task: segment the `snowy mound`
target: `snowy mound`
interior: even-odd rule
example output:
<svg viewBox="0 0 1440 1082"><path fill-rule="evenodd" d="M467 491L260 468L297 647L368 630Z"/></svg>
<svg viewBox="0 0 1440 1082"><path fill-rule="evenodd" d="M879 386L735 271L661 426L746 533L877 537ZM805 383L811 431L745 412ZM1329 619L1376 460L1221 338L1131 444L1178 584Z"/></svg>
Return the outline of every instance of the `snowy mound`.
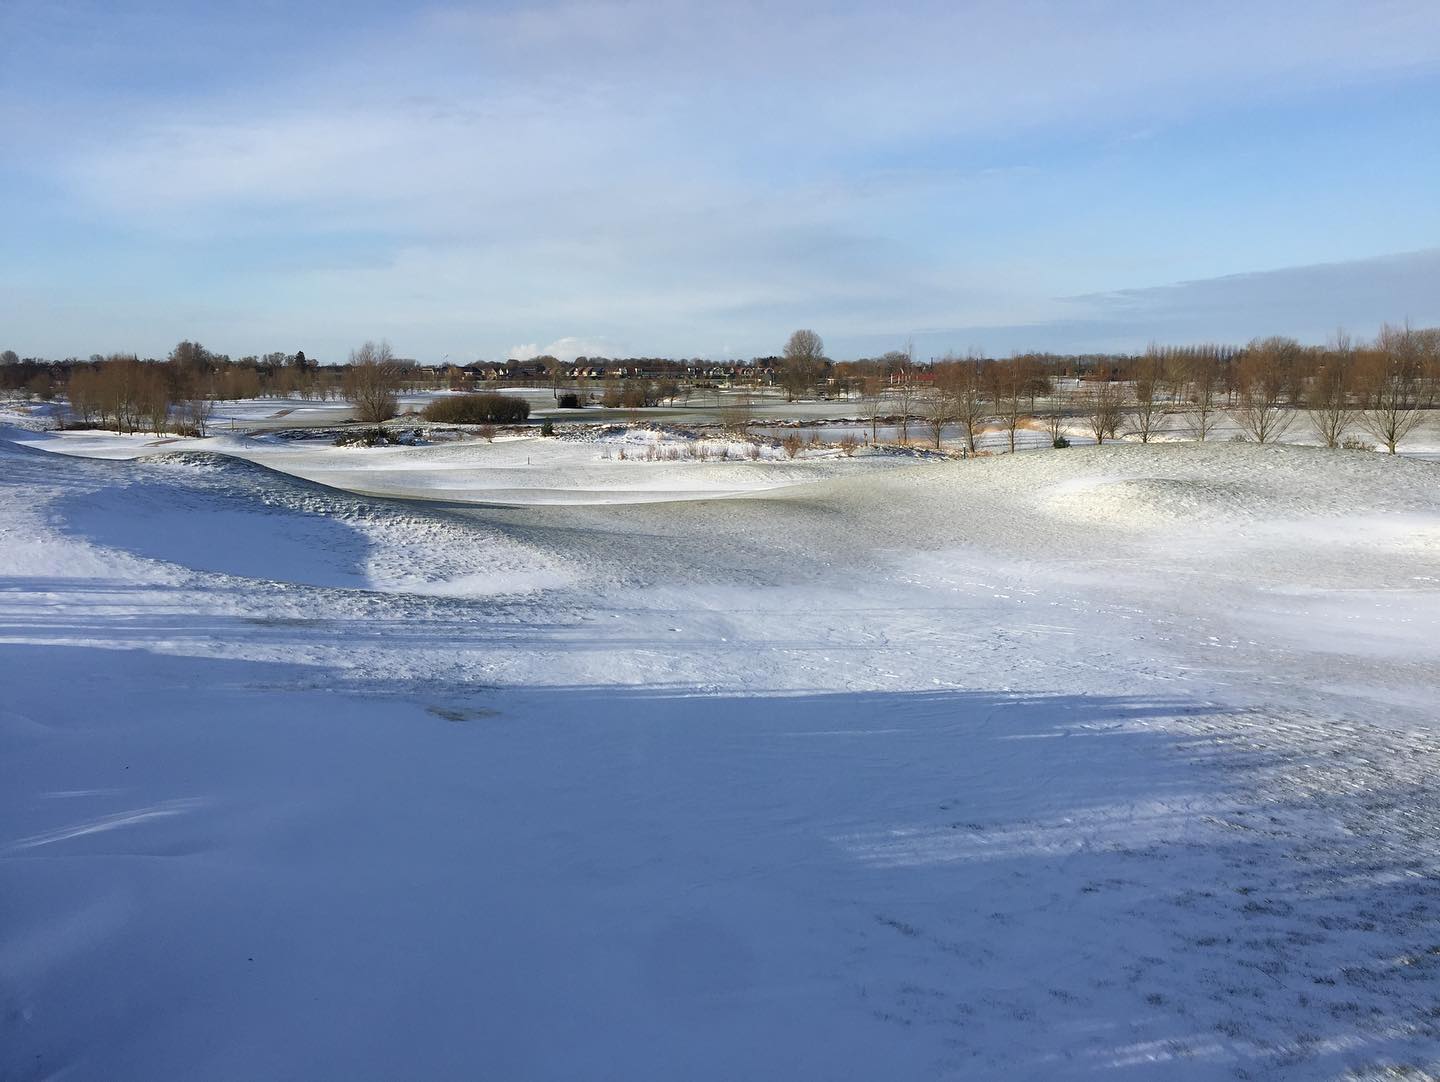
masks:
<svg viewBox="0 0 1440 1082"><path fill-rule="evenodd" d="M966 491L991 500L1027 502L1045 516L1096 523L1113 522L1117 527L1282 518L1290 519L1367 514L1428 513L1440 507L1440 467L1433 463L1364 452L1243 444L1131 444L1003 456L977 461L964 475Z"/></svg>
<svg viewBox="0 0 1440 1082"><path fill-rule="evenodd" d="M836 449L805 449L793 460L781 450L723 438L683 439L652 430L629 428L592 440L504 437L492 441L470 440L423 446L335 447L328 442L222 435L194 441L93 432L11 433L7 439L17 445L80 458L199 462L228 459L255 464L332 489L361 495L491 506L639 504L719 499L768 492L843 476L881 471L903 464L887 456L847 458Z"/></svg>
<svg viewBox="0 0 1440 1082"><path fill-rule="evenodd" d="M1064 516L1133 524L1169 521L1200 520L1208 521L1247 516L1257 500L1256 493L1241 483L1212 479L1164 477L1134 477L1130 478L1080 478L1059 483L1051 488L1045 501L1050 510Z"/></svg>
<svg viewBox="0 0 1440 1082"><path fill-rule="evenodd" d="M167 455L112 474L106 486L62 497L49 510L64 533L91 544L185 569L274 582L440 596L482 596L524 593L565 584L571 577L554 558L491 529L478 543L473 525L460 526L444 515L357 499L247 463L215 455Z"/></svg>

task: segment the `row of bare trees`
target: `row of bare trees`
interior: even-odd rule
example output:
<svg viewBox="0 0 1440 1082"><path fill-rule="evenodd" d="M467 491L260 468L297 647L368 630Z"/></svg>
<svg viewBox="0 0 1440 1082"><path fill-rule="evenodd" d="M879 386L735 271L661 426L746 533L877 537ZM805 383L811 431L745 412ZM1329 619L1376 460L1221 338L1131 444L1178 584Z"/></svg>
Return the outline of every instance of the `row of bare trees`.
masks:
<svg viewBox="0 0 1440 1082"><path fill-rule="evenodd" d="M189 400L229 400L275 396L321 400L343 397L343 367L321 367L306 358L303 352L288 354L278 352L233 360L189 340L180 342L166 358L144 360L129 352L53 361L34 358L19 359L12 351L4 351L11 360L0 364L0 392L18 393L47 402L59 395L68 395L73 380L84 397L86 383L124 383L128 380L103 374L115 362L138 363L164 381L174 404Z"/></svg>
<svg viewBox="0 0 1440 1082"><path fill-rule="evenodd" d="M1440 407L1440 330L1387 325L1373 342L1357 343L1341 332L1325 347L1305 347L1291 338L1260 338L1245 346L1153 346L1138 356L1060 357L1029 353L998 360L972 356L919 365L910 346L871 360L831 364L818 334L805 329L792 335L776 365L777 376L791 399L812 394L859 396L875 441L881 424L894 424L903 443L917 430L938 446L953 425L971 451L981 430L999 430L1012 451L1024 429L1042 429L1054 443L1077 429L1102 442L1125 436L1144 442L1180 432L1205 441L1227 417L1249 440L1271 443L1299 425L1308 425L1322 444L1338 446L1362 431L1393 452L1421 421L1424 410ZM414 363L396 358L387 343L366 342L343 367L320 369L301 353L232 360L185 340L163 361L143 361L125 354L53 365L23 361L7 353L0 384L44 397L66 392L77 420L130 431L176 425L203 430L213 401L305 391L352 400L361 419L374 422L395 415L399 391L414 383ZM606 386L606 404L642 407L689 397L690 384L674 379L657 381L616 380Z"/></svg>
<svg viewBox="0 0 1440 1082"><path fill-rule="evenodd" d="M72 372L65 388L74 421L127 433L149 431L158 434L177 429L203 436L213 411L213 402L192 384L177 383L172 373L158 365L142 362L133 355L113 355L97 366L79 368Z"/></svg>
<svg viewBox="0 0 1440 1082"><path fill-rule="evenodd" d="M310 386L318 398L350 398L362 420L383 420L396 414L396 395L413 363L396 360L388 344L369 342L351 354L349 366L318 372L301 354L268 354L264 365L232 361L209 352L196 342L182 341L164 361L142 360L133 354L118 353L59 365L36 366L16 388L47 401L62 392L69 404L70 423L123 432L177 432L205 436L217 401L256 398L266 394L291 393L302 384Z"/></svg>
<svg viewBox="0 0 1440 1082"><path fill-rule="evenodd" d="M1271 444L1303 422L1326 447L1340 447L1352 433L1365 432L1392 453L1423 419L1424 411L1440 405L1440 331L1386 325L1373 343L1358 345L1341 332L1324 348L1306 348L1291 338L1260 338L1241 348L1217 346L1151 347L1143 355L1096 367L1067 378L1048 370L1044 359L1030 354L999 360L947 358L923 369L899 352L862 364L858 373L873 440L882 421L895 424L900 442L909 442L912 421L939 447L947 428L956 427L962 444L973 453L981 430L1000 430L1012 452L1023 429L1039 427L1058 445L1077 427L1099 443L1127 436L1148 444L1163 432L1206 441L1227 416L1247 439Z"/></svg>
<svg viewBox="0 0 1440 1082"><path fill-rule="evenodd" d="M1420 330L1386 324L1373 343L1358 345L1342 331L1324 348L1307 349L1291 338L1275 337L1259 339L1218 363L1220 351L1197 351L1167 389L1168 351L1153 349L1140 361L1139 371L1152 371L1154 385L1168 395L1163 409L1181 413L1194 436L1205 439L1223 408L1247 437L1259 443L1274 442L1302 422L1326 447L1340 447L1349 432L1364 431L1393 453L1440 398L1440 329ZM1138 415L1145 376L1139 375L1134 383Z"/></svg>

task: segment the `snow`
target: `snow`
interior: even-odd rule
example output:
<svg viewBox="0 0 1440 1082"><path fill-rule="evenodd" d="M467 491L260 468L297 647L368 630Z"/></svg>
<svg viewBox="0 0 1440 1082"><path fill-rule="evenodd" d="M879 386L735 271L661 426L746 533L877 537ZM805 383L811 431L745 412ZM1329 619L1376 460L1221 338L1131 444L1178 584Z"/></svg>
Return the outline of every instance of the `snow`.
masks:
<svg viewBox="0 0 1440 1082"><path fill-rule="evenodd" d="M1377 455L1237 445L1085 448L961 461L604 462L593 444L557 440L361 449L220 438L202 455L109 438L11 433L0 450L0 1078L375 1078L1329 1078L1436 1069L1440 955L1440 743L1433 690L1440 685L1440 464ZM406 494L574 491L574 503L439 503L355 495L372 484ZM687 483L700 500L633 502Z"/></svg>
<svg viewBox="0 0 1440 1082"><path fill-rule="evenodd" d="M740 443L722 438L685 440L643 430L628 430L597 441L548 439L535 436L500 438L491 443L476 439L419 446L335 447L329 441L222 435L203 439L177 440L173 438L86 431L11 433L11 441L21 446L90 458L131 459L204 452L238 459L330 487L366 495L500 505L639 503L734 496L763 492L835 477L894 468L898 461L886 455L847 459L834 450L804 453L794 461L770 447L757 462L744 458ZM643 460L645 449L676 450L681 443L703 446L710 458ZM626 460L617 456L625 445L631 453Z"/></svg>

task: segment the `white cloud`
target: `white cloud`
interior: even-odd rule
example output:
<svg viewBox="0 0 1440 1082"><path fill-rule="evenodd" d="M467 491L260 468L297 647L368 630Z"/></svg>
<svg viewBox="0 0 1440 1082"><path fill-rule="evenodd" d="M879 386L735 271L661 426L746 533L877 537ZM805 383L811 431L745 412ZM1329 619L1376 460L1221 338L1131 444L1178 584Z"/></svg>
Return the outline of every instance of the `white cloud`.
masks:
<svg viewBox="0 0 1440 1082"><path fill-rule="evenodd" d="M939 325L1009 325L1055 319L1065 308L1050 298L1128 279L1086 236L1064 237L1064 180L1047 182L1043 139L1126 146L1206 109L1289 100L1318 88L1433 69L1440 59L1440 8L1428 0L1223 2L1157 8L1137 0L1098 3L706 4L646 0L433 10L405 24L317 35L303 59L191 93L67 96L0 113L0 131L13 134L11 158L43 173L74 220L221 267L206 281L179 274L169 287L192 311L230 305L229 325L292 338L306 329L341 348L357 335L386 334L409 351L490 353L515 340L561 354L570 328L584 329L574 353L702 350L708 341L743 354L769 349L796 325L822 324L830 341ZM137 36L131 68L162 63L170 43ZM1025 236L1045 214L1054 237ZM990 219L1007 222L1017 240L999 236Z"/></svg>
<svg viewBox="0 0 1440 1082"><path fill-rule="evenodd" d="M626 356L626 351L614 342L602 339L590 339L574 336L567 336L555 340L542 348L535 343L513 346L506 352L509 359L528 360L541 356L551 356L566 362L574 361L578 357L604 357Z"/></svg>
<svg viewBox="0 0 1440 1082"><path fill-rule="evenodd" d="M547 4L506 11L441 10L424 17L407 33L317 58L284 81L194 102L134 109L84 140L66 140L70 182L89 200L114 210L151 214L217 206L227 211L299 204L326 207L326 219L358 205L387 225L479 229L510 213L530 214L545 200L576 199L601 212L699 210L736 186L749 191L835 175L834 157L895 153L913 143L1060 125L1108 131L1121 140L1206 104L1290 97L1312 87L1440 64L1440 10L1434 3L1381 0L1359 9L1343 1L1180 4L1158 15L1151 4L948 3L886 6L645 3Z"/></svg>
<svg viewBox="0 0 1440 1082"><path fill-rule="evenodd" d="M572 361L578 357L625 356L627 352L622 345L610 340L570 336L566 336L550 343L543 352L564 361Z"/></svg>

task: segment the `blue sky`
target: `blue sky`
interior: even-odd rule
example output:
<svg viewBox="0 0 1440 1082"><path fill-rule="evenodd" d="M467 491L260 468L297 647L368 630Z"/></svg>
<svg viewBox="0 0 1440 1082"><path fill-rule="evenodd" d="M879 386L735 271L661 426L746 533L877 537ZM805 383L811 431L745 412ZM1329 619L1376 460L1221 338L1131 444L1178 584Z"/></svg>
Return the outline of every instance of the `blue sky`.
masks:
<svg viewBox="0 0 1440 1082"><path fill-rule="evenodd" d="M818 329L837 358L877 353L913 338L919 352L1141 348L1149 339L1238 341L1269 332L1320 341L1339 324L1367 336L1384 320L1440 324L1440 7L1431 0L1186 3L691 4L687 2L413 5L373 2L238 5L2 0L0 13L0 348L51 356L123 349L158 355L185 336L235 355L281 349L337 360L364 338L389 337L399 353L429 360L524 355L531 352L743 356L774 352L796 326Z"/></svg>

